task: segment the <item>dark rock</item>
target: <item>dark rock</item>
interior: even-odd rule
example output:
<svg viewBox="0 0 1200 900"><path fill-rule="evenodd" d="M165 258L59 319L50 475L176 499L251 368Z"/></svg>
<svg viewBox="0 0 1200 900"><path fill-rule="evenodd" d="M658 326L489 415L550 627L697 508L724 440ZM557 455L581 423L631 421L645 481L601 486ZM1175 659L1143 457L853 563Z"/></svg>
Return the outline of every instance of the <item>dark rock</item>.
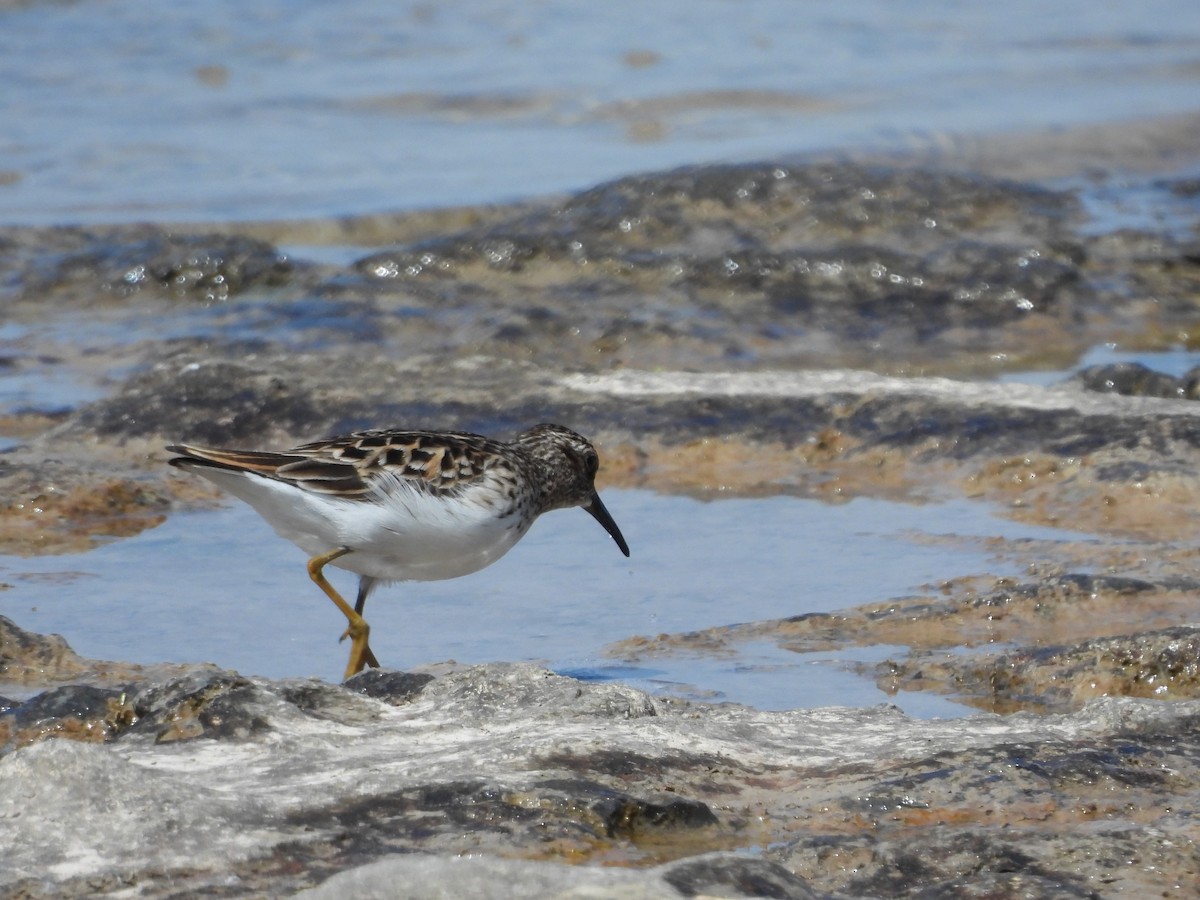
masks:
<svg viewBox="0 0 1200 900"><path fill-rule="evenodd" d="M718 824L718 819L707 805L699 801L682 798L664 798L653 801L620 795L604 798L592 806L592 810L603 822L605 836L630 838L668 830L701 828Z"/></svg>
<svg viewBox="0 0 1200 900"><path fill-rule="evenodd" d="M1068 235L1079 206L1071 195L970 176L843 164L789 166L766 163L692 168L620 179L576 195L566 202L372 254L355 263L364 290L384 303L417 301L428 309L467 306L495 322L490 336L542 358L547 346L576 346L617 358L652 350L657 361L662 347L703 346L717 365L759 362L777 353L812 364L804 350L832 345L853 356L865 340L889 338L871 349L874 359L938 341L950 351L992 346L1022 352L1007 329L1031 336L1030 320L1054 323L1051 331L1081 322L1079 303L1094 304L1095 292L1080 291L1086 254ZM529 317L537 309L570 310L570 316ZM690 368L696 361L685 354L679 361Z"/></svg>
<svg viewBox="0 0 1200 900"><path fill-rule="evenodd" d="M869 868L850 879L846 886L855 896L898 896L909 892L917 885L932 890L935 896L951 896L946 892L952 886L962 889L963 883L1020 873L1044 880L1045 875L1032 857L1020 849L1020 842L993 838L989 835L966 832L950 832L939 840L934 837L921 847L907 847L903 841L877 847L877 858ZM1061 896L1088 896L1082 885L1051 876L1048 881Z"/></svg>
<svg viewBox="0 0 1200 900"><path fill-rule="evenodd" d="M509 832L515 822L535 819L535 813L505 802L503 792L490 788L481 782L454 781L383 793L327 809L310 811L296 817L290 824L313 828L324 827L331 821L345 832L337 840L337 852L351 858L364 859L380 853L413 848L464 827L480 832ZM318 848L306 848L306 855Z"/></svg>
<svg viewBox="0 0 1200 900"><path fill-rule="evenodd" d="M53 722L59 719L70 717L78 719L103 719L107 713L111 702L123 696L123 691L83 685L69 685L44 692L18 705L11 713L14 723L19 727L26 728Z"/></svg>
<svg viewBox="0 0 1200 900"><path fill-rule="evenodd" d="M804 879L793 874L780 864L759 858L721 854L710 854L673 863L665 868L663 878L685 896L776 898L783 900L815 900L822 895L814 891Z"/></svg>
<svg viewBox="0 0 1200 900"><path fill-rule="evenodd" d="M1178 626L1134 634L1092 639L1074 645L1023 648L1000 654L967 654L935 658L923 654L899 662L887 661L874 669L881 684L943 691L971 704L1003 713L1023 709L1041 712L1061 712L1080 708L1086 701L1102 696L1126 696L1173 700L1200 699L1200 629L1190 626ZM1060 602L1070 603L1069 597L1056 600L1046 595L1045 616L1051 616ZM978 603L1004 607L1003 595L983 598Z"/></svg>
<svg viewBox="0 0 1200 900"><path fill-rule="evenodd" d="M1070 379L1070 383L1075 383L1087 390L1131 396L1143 396L1173 399L1184 398L1193 399L1195 378L1190 374L1180 379L1155 371L1140 363L1126 362L1088 367L1080 371Z"/></svg>
<svg viewBox="0 0 1200 900"><path fill-rule="evenodd" d="M57 635L42 635L24 630L7 617L0 615L0 674L4 680L18 682L29 680L55 680L79 675L84 669L84 661L70 648L62 637Z"/></svg>
<svg viewBox="0 0 1200 900"><path fill-rule="evenodd" d="M420 694L427 684L434 680L434 676L423 673L416 673L370 668L357 674L343 683L343 687L375 699L383 700L391 705L398 706L409 702Z"/></svg>
<svg viewBox="0 0 1200 900"><path fill-rule="evenodd" d="M355 834L354 845L340 845L338 852L355 857L399 850L434 847L441 837L461 832L510 834L513 841L587 838L591 840L637 840L651 837L664 842L719 823L706 804L684 798L640 799L583 779L569 781L549 779L520 788L494 786L482 781L448 781L382 794L333 808L310 812L291 824L318 826L332 819L339 827Z"/></svg>
<svg viewBox="0 0 1200 900"><path fill-rule="evenodd" d="M88 406L73 424L74 428L89 430L110 439L158 435L186 441L220 445L260 439L266 426L299 429L319 420L311 399L282 377L230 362L215 362L211 364L190 364L177 367L158 367L132 378L117 395Z"/></svg>
<svg viewBox="0 0 1200 900"><path fill-rule="evenodd" d="M1069 573L1050 577L1041 582L1016 585L1012 590L1000 589L980 599L979 603L992 604L998 598L1001 603L1009 597L1017 594L1028 597L1039 596L1049 601L1053 593L1061 591L1067 595L1085 595L1103 592L1130 596L1159 589L1159 585L1147 580L1123 576L1103 575L1093 575L1089 573Z"/></svg>
<svg viewBox="0 0 1200 900"><path fill-rule="evenodd" d="M689 752L681 750L650 755L614 750L592 749L584 753L559 752L538 761L547 767L568 769L581 776L586 775L596 776L601 774L618 778L655 772L663 774L674 771L703 772L727 765L729 761L709 754Z"/></svg>
<svg viewBox="0 0 1200 900"><path fill-rule="evenodd" d="M764 290L773 310L785 316L799 316L810 326L861 339L909 328L913 339L921 342L951 328L989 329L999 327L1034 315L1068 313L1069 291L1081 278L1075 266L1040 257L1029 259L1013 248L967 243L931 262L922 257L855 245L792 257Z"/></svg>
<svg viewBox="0 0 1200 900"><path fill-rule="evenodd" d="M751 235L766 235L781 243L829 244L851 236L864 241L885 233L897 243L918 246L969 231L1008 236L1024 233L1026 239L1049 238L1080 211L1076 200L1068 194L974 176L841 163L788 165L775 162L692 167L619 179L580 193L544 218L574 232L605 235L616 241L633 241L646 232L657 246L694 240L703 232L707 240L731 250L758 241Z"/></svg>
<svg viewBox="0 0 1200 900"><path fill-rule="evenodd" d="M109 741L132 720L134 715L124 691L84 685L67 685L41 693L0 714L0 750L6 751L53 737L94 742Z"/></svg>
<svg viewBox="0 0 1200 900"><path fill-rule="evenodd" d="M248 739L269 731L271 727L263 703L263 692L247 679L234 673L215 671L199 671L171 679L163 683L151 685L133 694L132 701L137 718L130 733L154 733L156 744L202 737L213 739Z"/></svg>
<svg viewBox="0 0 1200 900"><path fill-rule="evenodd" d="M176 234L151 226L139 226L124 232L115 229L74 233L75 241L63 240L63 248L54 254L48 246L33 262L34 268L26 277L25 293L61 294L67 290L100 292L123 297L147 290L171 296L220 301L255 286L284 284L294 266L269 243L235 234Z"/></svg>

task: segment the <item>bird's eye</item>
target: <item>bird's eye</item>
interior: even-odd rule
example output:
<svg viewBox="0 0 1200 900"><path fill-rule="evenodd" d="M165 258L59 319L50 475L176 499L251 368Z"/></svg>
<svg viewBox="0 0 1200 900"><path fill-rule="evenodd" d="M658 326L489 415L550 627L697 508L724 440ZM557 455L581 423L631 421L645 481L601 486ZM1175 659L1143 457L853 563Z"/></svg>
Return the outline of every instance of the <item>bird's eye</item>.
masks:
<svg viewBox="0 0 1200 900"><path fill-rule="evenodd" d="M585 457L585 465L589 475L596 475L599 465L598 455L594 452L588 452Z"/></svg>

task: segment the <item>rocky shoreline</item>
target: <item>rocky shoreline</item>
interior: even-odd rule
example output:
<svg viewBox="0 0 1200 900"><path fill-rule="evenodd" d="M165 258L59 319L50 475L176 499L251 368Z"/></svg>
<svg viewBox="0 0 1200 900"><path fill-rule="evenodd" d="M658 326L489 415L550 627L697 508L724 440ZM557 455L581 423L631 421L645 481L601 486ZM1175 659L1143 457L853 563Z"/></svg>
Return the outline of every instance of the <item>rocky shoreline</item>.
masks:
<svg viewBox="0 0 1200 900"><path fill-rule="evenodd" d="M773 712L657 698L618 684L582 682L527 665L488 665L437 674L370 672L342 687L314 681L268 681L206 667L144 667L78 658L64 640L23 631L17 609L0 622L0 743L0 897L382 895L400 878L423 896L443 887L480 896L525 896L1036 897L1192 896L1200 887L1198 836L1197 518L1200 514L1196 379L1124 365L1090 369L1050 387L1002 381L1007 372L1062 369L1105 340L1147 350L1196 346L1200 312L1199 189L1187 174L1146 178L1177 212L1156 227L1098 227L1086 191L936 167L882 163L782 161L641 175L547 202L374 221L375 241L336 263L253 229L69 228L0 231L0 294L15 336L3 364L10 377L87 385L83 397L0 409L0 541L8 555L59 553L134 534L216 495L167 473L162 446L170 440L265 445L384 423L415 423L503 434L540 420L570 422L600 441L608 484L717 496L965 498L1000 504L1015 519L1078 531L1077 542L996 542L995 551L1022 565L1023 578L948 579L935 591L868 607L630 639L611 649L621 659L722 651L743 641L768 640L796 653L877 643L907 650L865 672L888 690L937 690L981 711L961 720L915 720L890 707Z"/></svg>
<svg viewBox="0 0 1200 900"><path fill-rule="evenodd" d="M0 822L7 823L5 896L150 896L283 894L325 882L313 896L384 896L401 876L417 895L461 895L475 884L515 872L539 885L537 896L930 896L1131 896L1191 891L1197 874L1191 808L1196 799L1198 703L1112 698L1091 701L1072 714L982 715L951 721L909 719L890 707L763 713L743 707L664 701L619 685L583 683L530 666L488 665L431 679L373 670L339 687L315 681L267 682L209 668L105 690L74 685L49 690L5 715L9 751L1 761ZM638 870L612 878L582 863ZM504 879L480 895L503 897L510 889Z"/></svg>

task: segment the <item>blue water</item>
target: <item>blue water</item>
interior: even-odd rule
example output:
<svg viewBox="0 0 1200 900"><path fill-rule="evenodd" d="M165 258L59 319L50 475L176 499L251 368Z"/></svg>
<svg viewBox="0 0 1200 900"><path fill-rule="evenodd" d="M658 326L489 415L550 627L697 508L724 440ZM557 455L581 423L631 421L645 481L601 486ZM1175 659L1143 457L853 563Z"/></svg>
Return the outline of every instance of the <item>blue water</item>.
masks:
<svg viewBox="0 0 1200 900"><path fill-rule="evenodd" d="M846 671L846 662L904 658L904 648L874 646L810 654L789 653L768 640L731 644L729 652L623 658L610 654L609 645L635 635L648 636L836 610L922 592L925 585L967 574L1020 575L1012 563L993 558L990 537L1074 540L1073 533L996 518L986 504L962 500L923 506L860 498L838 506L787 497L706 502L639 491L609 491L604 498L633 550L627 560L593 519L577 509L548 514L508 556L478 574L443 582L398 584L378 589L366 607L372 646L383 665L405 669L444 662L537 661L578 677L616 679L659 693L713 700L731 700L772 709L895 702L914 715L962 715L969 710L931 693L884 695L871 680ZM278 537L246 506L237 502L218 510L174 515L157 528L85 553L27 559L0 556L1 612L32 631L61 634L85 656L139 662L212 662L250 674L282 677L314 675L340 681L349 648L336 642L346 621L306 576L304 554ZM336 570L330 580L352 599L356 579Z"/></svg>
<svg viewBox="0 0 1200 900"><path fill-rule="evenodd" d="M849 0L834 4L791 0L621 0L592 6L563 0L414 3L374 0L341 3L220 0L5 4L0 15L0 223L291 218L487 202L578 188L625 173L717 159L743 159L821 149L884 149L933 144L949 135L1060 127L1193 111L1199 103L1200 5L1191 0L1146 0L1138 3L1020 0L999 4Z"/></svg>

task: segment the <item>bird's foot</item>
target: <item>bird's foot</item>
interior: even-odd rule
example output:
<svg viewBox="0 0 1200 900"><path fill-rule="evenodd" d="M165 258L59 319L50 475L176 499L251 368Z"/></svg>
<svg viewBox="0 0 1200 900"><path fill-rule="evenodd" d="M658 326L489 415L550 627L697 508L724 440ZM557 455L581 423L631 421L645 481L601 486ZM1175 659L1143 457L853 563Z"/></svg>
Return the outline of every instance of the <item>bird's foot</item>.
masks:
<svg viewBox="0 0 1200 900"><path fill-rule="evenodd" d="M370 628L367 622L359 616L352 620L339 640L340 642L350 636L352 643L349 658L344 678L348 679L368 666L379 669L380 664L369 647L368 640Z"/></svg>

